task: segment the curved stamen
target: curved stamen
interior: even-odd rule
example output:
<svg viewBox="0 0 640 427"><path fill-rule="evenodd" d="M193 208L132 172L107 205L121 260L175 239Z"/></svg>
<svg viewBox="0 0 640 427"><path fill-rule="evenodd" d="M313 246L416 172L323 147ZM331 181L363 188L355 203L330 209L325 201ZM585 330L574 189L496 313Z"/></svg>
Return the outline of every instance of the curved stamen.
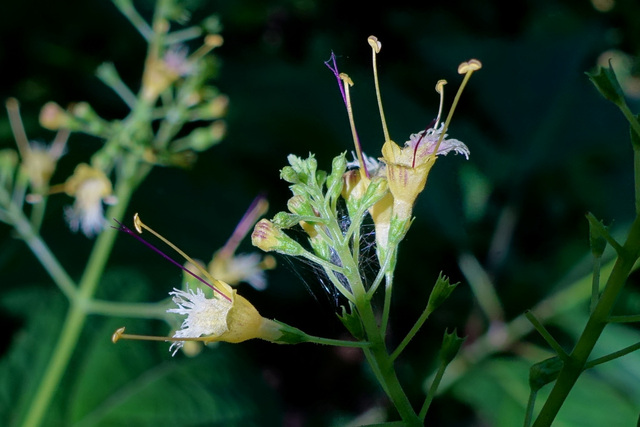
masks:
<svg viewBox="0 0 640 427"><path fill-rule="evenodd" d="M344 92L345 96L348 115L356 152L360 167L360 172L363 177L369 178L369 173L363 158L361 145L355 126L352 107L351 105L349 87L353 86L353 82L347 74L341 73L339 76L343 82Z"/></svg>
<svg viewBox="0 0 640 427"><path fill-rule="evenodd" d="M202 283L212 289L217 293L230 302L232 302L232 298L216 286L208 282L204 279L174 260L159 249L135 233L118 220L114 219L114 220L120 227L111 227L126 233L132 236L173 264L175 265ZM198 264L176 247L161 236L140 222L137 213L133 220L138 219L135 223L136 230L141 233L142 229L141 226L148 230L165 242L184 257L204 274L209 279L214 283L219 282L203 270Z"/></svg>
<svg viewBox="0 0 640 427"><path fill-rule="evenodd" d="M375 86L377 99L385 140L385 142L390 140L390 138L386 122L381 99L381 93L379 88L379 84L377 68L377 63L376 58L381 49L381 44L375 36L370 36L367 40L372 49L372 60Z"/></svg>
<svg viewBox="0 0 640 427"><path fill-rule="evenodd" d="M481 62L475 59L472 59L468 61L461 63L458 68L458 73L465 75L463 80L454 99L453 103L444 124L443 129L432 153L432 155L436 155L436 154L448 128L450 122L461 95L467 83L473 72L479 70L482 66Z"/></svg>

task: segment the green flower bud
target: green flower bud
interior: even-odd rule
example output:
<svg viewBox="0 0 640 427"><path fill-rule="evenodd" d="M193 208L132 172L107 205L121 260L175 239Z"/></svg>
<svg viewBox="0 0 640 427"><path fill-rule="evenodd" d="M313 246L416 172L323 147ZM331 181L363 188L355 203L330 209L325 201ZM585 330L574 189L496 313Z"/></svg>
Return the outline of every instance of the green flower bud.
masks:
<svg viewBox="0 0 640 427"><path fill-rule="evenodd" d="M287 182L294 184L297 184L301 182L298 176L298 173L290 166L286 166L280 170L280 178Z"/></svg>
<svg viewBox="0 0 640 427"><path fill-rule="evenodd" d="M312 207L308 201L304 196L300 195L296 195L288 200L287 205L288 209L293 213L300 216L315 216L315 213Z"/></svg>
<svg viewBox="0 0 640 427"><path fill-rule="evenodd" d="M190 133L185 139L179 141L181 146L185 145L189 148L197 152L203 152L220 142L223 138L226 132L226 125L224 121L219 120L212 123L210 126L197 128Z"/></svg>
<svg viewBox="0 0 640 427"><path fill-rule="evenodd" d="M459 351L466 338L462 338L457 336L457 332L454 328L454 331L450 334L445 330L442 347L440 353L441 358L445 364L449 364L455 357Z"/></svg>
<svg viewBox="0 0 640 427"><path fill-rule="evenodd" d="M343 306L341 306L342 311L342 315L336 313L337 316L346 328L352 335L352 336L358 340L363 340L365 337L363 326L359 316L354 312L354 307L350 302L350 312Z"/></svg>
<svg viewBox="0 0 640 427"><path fill-rule="evenodd" d="M533 392L537 391L545 385L553 381L555 381L560 371L563 366L563 362L556 355L543 361L535 364L530 368L529 379L530 387Z"/></svg>
<svg viewBox="0 0 640 427"><path fill-rule="evenodd" d="M597 71L592 73L587 72L586 74L602 95L608 100L619 106L625 105L625 102L623 92L621 87L618 81L612 66L610 63L608 68L598 67Z"/></svg>
<svg viewBox="0 0 640 427"><path fill-rule="evenodd" d="M285 212L279 212L273 217L272 221L275 226L281 229L287 229L292 227L296 225L300 222L300 216L293 214L289 214Z"/></svg>
<svg viewBox="0 0 640 427"><path fill-rule="evenodd" d="M305 251L303 247L284 233L284 232L270 221L266 219L262 219L257 223L251 236L252 244L266 252L273 251L287 255L297 256L302 255Z"/></svg>
<svg viewBox="0 0 640 427"><path fill-rule="evenodd" d="M449 296L459 283L450 284L449 278L445 276L440 273L436 283L430 295L427 306L427 312L429 315L435 311Z"/></svg>
<svg viewBox="0 0 640 427"><path fill-rule="evenodd" d="M342 191L343 186L343 182L342 177L346 169L346 164L347 164L345 156L346 152L338 156L333 159L332 166L332 170L331 174L327 177L327 198L334 199L338 197Z"/></svg>

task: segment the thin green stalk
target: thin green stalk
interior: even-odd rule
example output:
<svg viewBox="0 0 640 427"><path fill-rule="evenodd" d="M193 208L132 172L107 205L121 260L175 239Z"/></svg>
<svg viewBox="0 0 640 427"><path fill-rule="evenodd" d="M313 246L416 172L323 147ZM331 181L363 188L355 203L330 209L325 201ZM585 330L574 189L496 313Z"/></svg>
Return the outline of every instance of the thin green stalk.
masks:
<svg viewBox="0 0 640 427"><path fill-rule="evenodd" d="M624 348L620 350L599 358L592 360L585 365L584 369L590 369L598 365L618 358L626 355L640 349L640 343L637 343L630 346Z"/></svg>
<svg viewBox="0 0 640 427"><path fill-rule="evenodd" d="M370 346L370 343L366 341L354 341L333 339L308 335L307 336L307 342L333 346L343 347L362 348L366 348Z"/></svg>
<svg viewBox="0 0 640 427"><path fill-rule="evenodd" d="M590 309L590 314L594 311L598 301L600 285L600 276L601 256L596 256L598 257L594 257L594 261L592 279L592 289Z"/></svg>
<svg viewBox="0 0 640 427"><path fill-rule="evenodd" d="M67 315L59 338L47 367L29 407L26 418L22 424L26 427L35 427L41 424L55 392L66 369L77 343L87 317L86 306L82 301L90 299L94 294L117 235L116 231L107 231L100 234L92 251L84 274L80 282L78 293L79 300L73 301ZM118 198L119 203L110 207L107 212L107 218L122 218L127 207L134 189L129 179L123 179L117 182L115 194ZM138 162L134 156L127 156L125 160L124 170L131 169L135 170L134 164Z"/></svg>
<svg viewBox="0 0 640 427"><path fill-rule="evenodd" d="M545 340L554 351L561 360L566 361L569 355L566 352L555 339L547 330L544 326L536 317L531 311L526 311L525 315L537 331Z"/></svg>
<svg viewBox="0 0 640 427"><path fill-rule="evenodd" d="M537 391L535 391L531 390L528 401L526 410L524 423L524 427L530 427L533 419L533 413L537 396Z"/></svg>
<svg viewBox="0 0 640 427"><path fill-rule="evenodd" d="M640 315L621 315L617 316L610 316L608 320L609 322L614 323L629 323L640 322Z"/></svg>
<svg viewBox="0 0 640 427"><path fill-rule="evenodd" d="M438 370L430 387L426 397L419 414L419 418L424 422L425 418L429 408L433 400L448 365L445 361L442 361L439 366Z"/></svg>
<svg viewBox="0 0 640 427"><path fill-rule="evenodd" d="M384 334L379 328L371 305L355 265L346 266L345 270L352 272L347 277L352 287L356 308L360 316L365 332L370 344L366 351L369 355L367 359L374 370L378 370L378 378L387 394L393 403L400 416L407 426L419 426L423 425L410 403L398 379L391 359L387 351L384 341ZM350 256L343 257L340 253L342 259L351 260Z"/></svg>
<svg viewBox="0 0 640 427"><path fill-rule="evenodd" d="M561 370L550 394L532 427L550 426L584 368L590 355L606 324L616 300L626 281L640 253L640 217L636 217L632 225L622 251L617 260L600 299L594 311L590 317L574 349Z"/></svg>
<svg viewBox="0 0 640 427"><path fill-rule="evenodd" d="M430 314L428 304L414 325L409 332L398 346L390 356L391 360L395 360L418 332Z"/></svg>
<svg viewBox="0 0 640 427"><path fill-rule="evenodd" d="M55 256L33 228L31 223L20 209L14 205L10 205L8 212L11 222L17 232L25 242L52 279L64 295L70 300L74 300L76 296L76 284L67 273Z"/></svg>
<svg viewBox="0 0 640 427"><path fill-rule="evenodd" d="M164 302L150 303L127 303L112 301L97 300L93 299L86 302L85 307L85 311L89 314L100 315L112 317L122 317L137 318L165 320L169 318L166 311L167 306Z"/></svg>
<svg viewBox="0 0 640 427"><path fill-rule="evenodd" d="M635 199L635 207L636 215L640 215L640 151L634 149L633 153L634 155L634 177Z"/></svg>

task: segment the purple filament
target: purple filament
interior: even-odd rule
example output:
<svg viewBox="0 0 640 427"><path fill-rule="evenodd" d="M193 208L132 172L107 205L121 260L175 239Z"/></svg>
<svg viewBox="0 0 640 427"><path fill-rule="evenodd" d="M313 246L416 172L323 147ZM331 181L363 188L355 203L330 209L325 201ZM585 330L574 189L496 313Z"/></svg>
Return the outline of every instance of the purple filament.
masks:
<svg viewBox="0 0 640 427"><path fill-rule="evenodd" d="M226 299L231 302L231 299L221 291L211 284L176 261L151 244L127 227L122 223L114 218L114 220L120 227L111 227L119 231L125 232L138 240L170 262L186 272L198 280L202 283L209 287Z"/></svg>
<svg viewBox="0 0 640 427"><path fill-rule="evenodd" d="M335 52L331 51L331 55L328 61L323 62L333 73L337 79L339 88L347 111L349 111L349 107L344 87L347 83L340 78L340 74L337 65ZM356 130L354 128L355 138L355 142L357 151L362 154L363 153L361 144ZM362 166L364 170L366 178L369 178L369 173L363 158L362 161Z"/></svg>

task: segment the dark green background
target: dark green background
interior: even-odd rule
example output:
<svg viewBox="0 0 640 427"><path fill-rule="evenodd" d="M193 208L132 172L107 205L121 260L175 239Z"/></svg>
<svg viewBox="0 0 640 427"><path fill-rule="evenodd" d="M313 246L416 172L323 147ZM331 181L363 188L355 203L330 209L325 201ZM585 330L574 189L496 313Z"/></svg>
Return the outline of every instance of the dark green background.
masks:
<svg viewBox="0 0 640 427"><path fill-rule="evenodd" d="M640 9L634 1L618 1L611 12L599 13L587 1L469 2L388 2L378 8L364 2L317 1L239 1L187 2L197 7L193 20L217 12L223 25L224 46L216 51L223 64L217 85L230 97L227 139L201 156L192 171L157 168L135 195L130 209L192 256L206 260L222 245L254 196L265 192L271 204L269 216L283 209L290 193L278 174L290 152L301 156L316 152L320 168L329 169L333 155L353 148L346 113L333 75L323 65L332 50L339 56L339 67L356 81L351 91L359 134L366 152L377 157L383 140L375 99L367 37L374 33L384 44L378 62L385 109L392 138L400 144L430 123L437 112L436 81L445 77L448 105L459 83L457 64L475 56L485 65L471 80L450 129L450 135L465 142L471 150L470 161L452 155L439 161L415 207L416 220L400 251L391 327L391 343L399 341L419 314L440 271L463 283L409 347L398 368L416 405L420 401L422 380L431 371L444 327L456 327L471 340L487 326L455 261L461 252L472 251L490 272L509 318L517 315L551 292L561 278L580 263L588 253L586 212L623 227L633 215L632 157L625 120L593 89L583 71L592 70L600 53L614 47L635 56L640 44ZM37 115L43 103L89 101L104 118L122 118L127 112L124 105L92 75L100 62L113 62L128 85L137 90L146 45L110 1L60 2L27 1L5 3L0 14L1 98L18 97L29 138L50 141L53 134L38 127ZM251 342L217 349L239 358L266 395L276 394L273 421L282 416L286 425L338 425L383 399L356 353L308 345L288 347ZM342 328L333 313L336 307L304 265L279 258L278 270L269 272L269 289L260 293L243 284L240 291L267 317L284 321L314 334L341 338ZM109 270L118 277L144 276L146 285L136 278L100 292L103 297L133 301L158 300L180 281L181 273L125 235L117 242ZM53 286L26 248L4 226L0 228L0 289L6 296L28 287L55 300ZM81 273L91 241L69 232L60 213L70 199L60 196L51 198L42 234L75 278ZM434 426L480 426L492 410L463 402L460 393L439 398L428 417ZM62 182L79 161L86 161L101 141L75 134L52 182ZM491 253L491 240L505 206L515 213L513 235L500 253ZM7 333L1 346L5 352L26 321L12 309L1 314ZM164 344L126 343L103 351L134 352L155 348L153 363L170 358ZM484 187L474 191L487 199L476 209L466 204L465 192L480 182ZM0 117L0 148L13 146L6 116ZM93 319L84 339L89 342L106 329L104 319ZM631 289L625 299L631 311L638 308L636 291ZM167 334L164 324L149 325L156 334ZM149 2L139 2L143 15L149 16ZM241 250L251 251L248 240Z"/></svg>

